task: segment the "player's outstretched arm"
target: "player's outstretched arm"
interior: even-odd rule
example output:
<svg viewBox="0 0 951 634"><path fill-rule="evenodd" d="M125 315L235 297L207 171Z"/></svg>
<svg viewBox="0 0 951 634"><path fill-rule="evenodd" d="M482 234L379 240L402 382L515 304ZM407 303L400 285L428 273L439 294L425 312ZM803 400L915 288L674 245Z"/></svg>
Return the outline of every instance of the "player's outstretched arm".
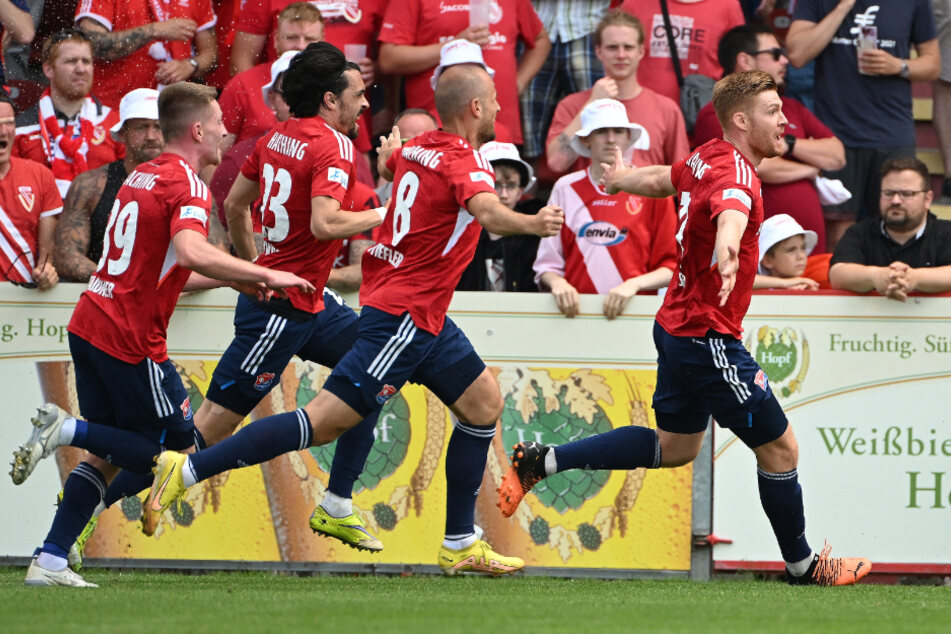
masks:
<svg viewBox="0 0 951 634"><path fill-rule="evenodd" d="M722 284L719 292L720 306L724 306L735 285L737 272L739 268L739 261L738 257L741 237L746 228L748 221L748 216L742 212L728 209L721 212L717 217L717 232L715 246L718 270L721 276Z"/></svg>
<svg viewBox="0 0 951 634"><path fill-rule="evenodd" d="M499 199L495 193L481 192L471 197L467 202L467 209L480 223L486 230L499 235L527 234L545 237L557 235L564 223L564 215L560 207L551 205L544 207L535 215L521 214L508 209Z"/></svg>
<svg viewBox="0 0 951 634"><path fill-rule="evenodd" d="M671 166L659 165L636 168L629 168L624 164L621 150L616 147L614 163L610 164L601 163L604 173L600 181L609 194L615 194L621 191L638 195L656 198L664 198L675 194L676 190L671 181Z"/></svg>
<svg viewBox="0 0 951 634"><path fill-rule="evenodd" d="M178 264L193 271L206 278L242 284L263 284L269 289L280 291L285 288L294 287L306 293L315 292L315 287L309 282L291 273L265 268L224 253L208 243L203 235L197 231L185 229L176 233L172 239ZM195 284L186 284L184 290L197 290L208 287L203 281L196 278Z"/></svg>
<svg viewBox="0 0 951 634"><path fill-rule="evenodd" d="M251 261L257 257L257 250L254 242L250 206L259 194L259 184L239 173L223 204L228 226L228 231L237 255L243 259Z"/></svg>
<svg viewBox="0 0 951 634"><path fill-rule="evenodd" d="M392 171L388 168L386 164L392 153L400 148L402 144L400 132L398 126L394 125L389 136L381 136L377 162L378 172L385 180L392 182L394 175Z"/></svg>
<svg viewBox="0 0 951 634"><path fill-rule="evenodd" d="M316 196L311 199L311 233L319 240L330 240L348 238L367 231L381 225L386 213L385 208L379 208L354 212L342 210L339 201L329 196Z"/></svg>

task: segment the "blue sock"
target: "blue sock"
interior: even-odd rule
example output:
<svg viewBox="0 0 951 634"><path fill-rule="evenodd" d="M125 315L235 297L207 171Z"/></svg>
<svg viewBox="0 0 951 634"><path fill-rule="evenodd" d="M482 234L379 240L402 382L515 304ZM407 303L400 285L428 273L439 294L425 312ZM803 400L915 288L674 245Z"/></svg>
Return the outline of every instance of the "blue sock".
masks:
<svg viewBox="0 0 951 634"><path fill-rule="evenodd" d="M495 426L487 427L473 425L457 420L448 445L445 462L447 489L446 522L445 535L447 539L459 539L474 533L474 510L477 495L481 486L489 448L495 432Z"/></svg>
<svg viewBox="0 0 951 634"><path fill-rule="evenodd" d="M333 458L329 477L328 490L338 496L344 498L351 498L353 486L362 472L374 442L374 431L380 410L376 410L363 419L360 423L343 434L338 438Z"/></svg>
<svg viewBox="0 0 951 634"><path fill-rule="evenodd" d="M149 471L139 474L125 470L121 470L109 486L103 498L103 503L107 508L116 502L126 497L133 496L151 487L153 480L153 473Z"/></svg>
<svg viewBox="0 0 951 634"><path fill-rule="evenodd" d="M304 409L302 408L292 412L279 414L260 419L247 425L231 436L213 446L190 456L190 465L198 482L218 474L235 468L259 464L288 452L306 449L312 442L312 431L309 418Z"/></svg>
<svg viewBox="0 0 951 634"><path fill-rule="evenodd" d="M802 493L796 469L785 473L769 473L757 468L761 504L771 524L785 562L793 563L801 561L810 555L812 551L805 537L805 523Z"/></svg>
<svg viewBox="0 0 951 634"><path fill-rule="evenodd" d="M613 470L630 470L638 468L659 468L661 463L661 451L657 433L654 429L638 426L626 426L554 447L558 472L576 468L596 470L604 469Z"/></svg>
<svg viewBox="0 0 951 634"><path fill-rule="evenodd" d="M71 445L82 448L116 466L138 473L148 472L154 465L155 458L163 451L161 445L136 432L76 419L76 429Z"/></svg>
<svg viewBox="0 0 951 634"><path fill-rule="evenodd" d="M106 491L106 481L101 472L87 462L81 462L69 475L64 486L63 497L58 506L52 525L41 549L42 551L59 557L66 558L68 551L82 531L92 515L96 507L103 498Z"/></svg>

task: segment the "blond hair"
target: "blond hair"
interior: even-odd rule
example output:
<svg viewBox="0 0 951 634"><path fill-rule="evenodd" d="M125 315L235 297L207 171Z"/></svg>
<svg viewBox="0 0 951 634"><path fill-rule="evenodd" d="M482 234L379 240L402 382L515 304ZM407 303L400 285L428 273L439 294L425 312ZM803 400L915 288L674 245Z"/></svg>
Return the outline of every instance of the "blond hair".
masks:
<svg viewBox="0 0 951 634"><path fill-rule="evenodd" d="M593 33L593 39L595 46L600 47L602 34L605 29L612 26L620 26L632 28L637 32L639 40L639 44L643 45L645 41L645 31L642 22L636 17L620 9L615 9L607 13L598 23Z"/></svg>
<svg viewBox="0 0 951 634"><path fill-rule="evenodd" d="M318 22L324 25L324 19L319 9L309 2L296 2L286 6L278 15L277 19L279 23L286 22L308 22L306 23Z"/></svg>
<svg viewBox="0 0 951 634"><path fill-rule="evenodd" d="M721 126L725 130L732 127L732 115L738 111L748 112L759 94L766 91L777 91L777 85L772 76L766 72L753 70L735 73L729 75L716 82L713 91L713 105Z"/></svg>
<svg viewBox="0 0 951 634"><path fill-rule="evenodd" d="M179 137L189 129L193 123L201 121L208 116L208 107L216 100L217 92L213 87L189 82L178 82L163 89L158 98L159 125L167 143Z"/></svg>

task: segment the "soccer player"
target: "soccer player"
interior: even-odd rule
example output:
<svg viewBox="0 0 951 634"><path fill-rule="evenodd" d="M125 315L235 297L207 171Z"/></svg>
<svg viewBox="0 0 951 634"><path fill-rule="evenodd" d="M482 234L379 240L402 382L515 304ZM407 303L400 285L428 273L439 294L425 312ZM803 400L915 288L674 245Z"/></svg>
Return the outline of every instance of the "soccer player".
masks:
<svg viewBox="0 0 951 634"><path fill-rule="evenodd" d="M319 394L305 408L255 421L215 446L190 456L169 451L160 456L154 485L145 505L165 508L196 482L230 469L262 462L286 452L329 443L378 409L408 380L427 385L457 416L446 455L447 513L445 538L437 559L445 572L511 573L525 565L521 559L499 555L477 536L474 525L474 506L502 402L498 385L460 329L445 315L455 287L474 251L481 225L497 234L532 233L542 236L556 235L564 221L560 209L548 207L531 216L512 212L499 201L494 189L494 175L490 162L478 153L479 145L493 139L495 117L499 109L494 85L486 70L474 65L457 65L445 70L436 87L436 103L444 128L418 136L390 156L385 167L394 175L394 195L379 234L379 243L365 253L358 340L335 368Z"/></svg>
<svg viewBox="0 0 951 634"><path fill-rule="evenodd" d="M680 192L678 268L656 318L653 335L658 354L658 374L653 402L658 430L631 425L552 448L537 442L517 443L499 491L499 505L504 515L511 517L524 495L544 477L570 469L622 469L675 467L687 464L698 455L710 415L752 449L757 458L760 498L786 563L787 579L794 584L845 585L854 583L871 571L869 559L829 558L829 546L816 555L806 540L802 494L796 471L798 455L797 441L764 373L743 346L741 322L749 306L758 260L758 234L765 217L756 167L762 159L783 154L786 122L772 76L757 70L729 75L716 83L712 100L724 132L723 139L713 139L674 165L625 169L619 150L602 179L609 193L621 191L662 198Z"/></svg>
<svg viewBox="0 0 951 634"><path fill-rule="evenodd" d="M159 120L167 144L164 154L137 166L119 191L106 231L102 257L75 309L69 325L69 343L75 370L78 400L85 420L75 419L51 403L40 408L29 440L14 454L13 483L22 483L32 472L38 461L59 446L72 445L90 452L66 479L64 494L48 534L26 573L26 585L95 586L67 568L67 553L102 498L108 483L120 468L139 473L148 472L163 447L186 449L195 442L192 409L180 378L167 354L166 328L180 292L222 285L216 280L230 280L237 289L257 294L266 289L294 288L294 292L313 292L313 284L289 272L271 270L227 255L205 241L212 199L196 172L220 161L219 143L226 133L213 88L183 83L166 88L158 98Z"/></svg>

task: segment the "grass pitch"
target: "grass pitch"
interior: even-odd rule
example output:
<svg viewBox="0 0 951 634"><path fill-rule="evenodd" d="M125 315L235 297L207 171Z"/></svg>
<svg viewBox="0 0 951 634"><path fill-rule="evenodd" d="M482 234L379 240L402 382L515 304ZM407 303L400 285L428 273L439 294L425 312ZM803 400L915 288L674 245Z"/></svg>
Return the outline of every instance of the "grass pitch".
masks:
<svg viewBox="0 0 951 634"><path fill-rule="evenodd" d="M23 586L24 569L0 568L0 629L4 632L179 632L356 632L433 634L444 632L510 631L520 634L532 632L707 632L827 632L951 631L951 587L861 585L844 588L794 588L781 583L753 581L718 581L704 584L685 581L628 581L572 580L533 577L477 578L346 576L299 577L260 573L226 573L191 575L170 573L83 571L87 580L100 584L100 589L32 588Z"/></svg>

